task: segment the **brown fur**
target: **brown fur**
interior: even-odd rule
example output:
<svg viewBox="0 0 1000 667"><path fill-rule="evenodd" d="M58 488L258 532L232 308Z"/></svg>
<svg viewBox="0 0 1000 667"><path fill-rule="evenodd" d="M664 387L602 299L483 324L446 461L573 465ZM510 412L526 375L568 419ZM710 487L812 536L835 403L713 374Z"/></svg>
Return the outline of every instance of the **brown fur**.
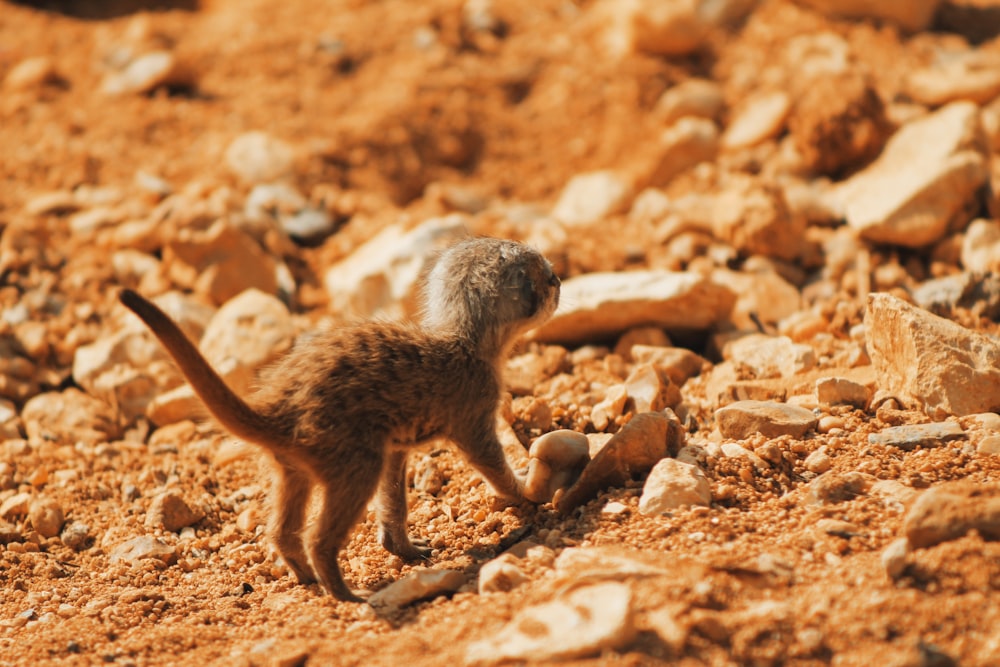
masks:
<svg viewBox="0 0 1000 667"><path fill-rule="evenodd" d="M411 542L406 530L407 508L405 486L406 446L437 435L452 439L497 492L512 499L523 498L523 480L511 471L495 433L495 416L502 390L501 365L517 335L549 318L558 303L559 283L548 262L538 253L516 242L482 238L460 242L443 252L423 284L424 310L420 323L369 322L350 328L319 332L300 342L287 356L263 375L259 390L245 400L231 391L172 320L153 304L130 290L122 290L120 300L142 318L165 346L214 417L234 435L264 447L277 462L268 531L280 553L301 582L318 581L340 600L360 600L344 583L337 558L372 495L377 493L380 543L389 551L409 560L428 556L430 551ZM306 509L314 485L322 496L322 508L314 530L305 531Z"/></svg>

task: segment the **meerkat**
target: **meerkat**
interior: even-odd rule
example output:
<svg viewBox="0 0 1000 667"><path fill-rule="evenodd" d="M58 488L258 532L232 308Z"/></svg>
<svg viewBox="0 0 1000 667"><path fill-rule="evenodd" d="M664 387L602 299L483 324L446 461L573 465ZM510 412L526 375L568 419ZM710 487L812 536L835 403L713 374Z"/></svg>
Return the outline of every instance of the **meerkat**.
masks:
<svg viewBox="0 0 1000 667"><path fill-rule="evenodd" d="M274 545L301 584L317 582L342 601L363 601L344 582L337 557L373 495L376 499L379 541L386 550L408 561L430 557L430 549L413 542L408 535L405 480L407 447L433 437L449 438L501 497L523 500L524 479L508 465L496 433L495 420L503 388L501 367L518 336L550 318L559 301L560 282L548 261L538 252L518 242L476 237L444 249L421 286L422 310L416 322L371 321L344 328L320 331L297 343L285 357L262 373L258 389L244 399L231 390L169 316L145 298L126 288L120 292L120 301L141 318L163 344L211 414L232 435L260 446L275 462L267 530ZM323 502L314 526L307 530L307 506L315 486Z"/></svg>

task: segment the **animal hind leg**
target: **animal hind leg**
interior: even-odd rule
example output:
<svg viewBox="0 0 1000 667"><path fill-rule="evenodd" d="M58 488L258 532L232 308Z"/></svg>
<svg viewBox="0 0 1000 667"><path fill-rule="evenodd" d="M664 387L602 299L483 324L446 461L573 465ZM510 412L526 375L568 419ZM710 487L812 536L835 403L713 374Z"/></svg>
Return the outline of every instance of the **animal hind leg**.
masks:
<svg viewBox="0 0 1000 667"><path fill-rule="evenodd" d="M380 478L376 501L379 521L379 541L386 550L406 560L426 559L430 557L431 550L422 545L415 544L409 537L407 530L407 516L408 512L405 481L407 454L406 450L394 450L389 453Z"/></svg>
<svg viewBox="0 0 1000 667"><path fill-rule="evenodd" d="M320 481L322 497L322 508L314 531L311 535L309 549L314 569L321 583L328 592L341 600L359 602L364 601L349 589L344 580L338 561L339 554L377 487L382 467L381 453L359 447L354 453L353 460L339 461L331 466L327 475Z"/></svg>
<svg viewBox="0 0 1000 667"><path fill-rule="evenodd" d="M306 584L315 582L316 580L303 544L302 532L311 488L311 481L307 475L289 465L278 463L273 479L272 506L269 519L268 532L273 543L300 583Z"/></svg>

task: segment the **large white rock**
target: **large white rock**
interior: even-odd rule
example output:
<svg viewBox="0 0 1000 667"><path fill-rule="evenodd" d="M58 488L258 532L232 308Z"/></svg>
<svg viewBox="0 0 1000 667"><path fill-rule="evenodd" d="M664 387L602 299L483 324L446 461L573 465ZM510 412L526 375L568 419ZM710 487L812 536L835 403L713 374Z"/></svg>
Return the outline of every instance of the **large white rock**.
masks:
<svg viewBox="0 0 1000 667"><path fill-rule="evenodd" d="M248 289L224 304L213 316L200 339L199 349L232 389L241 395L249 390L257 371L289 349L294 339L295 331L288 308L279 299L256 289ZM184 384L157 395L148 403L146 415L156 424L161 426L202 415L206 412L190 385Z"/></svg>
<svg viewBox="0 0 1000 667"><path fill-rule="evenodd" d="M980 123L978 107L970 102L956 102L906 125L894 134L877 160L836 188L833 194L844 211L847 223L863 237L871 241L913 247L925 246L941 239L951 226L964 226L978 207L976 198L990 175L986 139Z"/></svg>
<svg viewBox="0 0 1000 667"><path fill-rule="evenodd" d="M612 171L605 170L581 174L572 178L564 188L558 201L552 211L552 217L566 225L583 225L596 222L614 214L622 212L628 208L632 195L632 186L621 176Z"/></svg>
<svg viewBox="0 0 1000 667"><path fill-rule="evenodd" d="M664 458L655 465L645 483L639 503L639 511L646 515L658 515L685 505L693 506L697 505L708 506L711 502L711 486L703 471L698 466L669 458Z"/></svg>
<svg viewBox="0 0 1000 667"><path fill-rule="evenodd" d="M493 664L509 661L524 661L539 662L579 658L624 646L635 637L637 630L634 624L631 606L632 593L628 585L616 582L605 582L576 588L552 601L520 610L515 618L490 637L470 644L466 653L466 659L473 664Z"/></svg>
<svg viewBox="0 0 1000 667"><path fill-rule="evenodd" d="M736 299L730 290L695 273L673 272L651 270L614 273L595 273L578 276L563 282L559 308L551 319L533 332L532 337L539 341L575 343L612 338L630 329L642 326L653 326L665 329L668 333L707 329L727 315Z"/></svg>
<svg viewBox="0 0 1000 667"><path fill-rule="evenodd" d="M885 293L869 294L865 321L866 327L867 349L878 377L878 387L896 397L905 404L922 409L936 421L948 416L1000 411L1000 342L991 337L971 331L952 321L936 316Z"/></svg>
<svg viewBox="0 0 1000 667"><path fill-rule="evenodd" d="M236 137L227 148L225 158L228 167L233 173L244 181L252 184L275 181L292 176L295 156L293 147L284 141L271 136L261 131L251 131Z"/></svg>
<svg viewBox="0 0 1000 667"><path fill-rule="evenodd" d="M896 24L908 31L915 32L929 28L941 0L801 0L803 4L807 4L828 15L849 18L875 19L888 21Z"/></svg>
<svg viewBox="0 0 1000 667"><path fill-rule="evenodd" d="M356 250L349 256L329 269L324 278L325 287L330 297L332 309L338 313L366 317L378 316L397 317L415 312L415 291L419 277L432 259L434 252L466 235L465 218L457 213L445 217L429 219L408 232L399 226L388 227Z"/></svg>
<svg viewBox="0 0 1000 667"><path fill-rule="evenodd" d="M757 378L789 377L812 369L816 364L816 358L812 346L796 343L786 336L770 336L763 334L748 334L727 343L723 350L723 358L735 361L753 369Z"/></svg>

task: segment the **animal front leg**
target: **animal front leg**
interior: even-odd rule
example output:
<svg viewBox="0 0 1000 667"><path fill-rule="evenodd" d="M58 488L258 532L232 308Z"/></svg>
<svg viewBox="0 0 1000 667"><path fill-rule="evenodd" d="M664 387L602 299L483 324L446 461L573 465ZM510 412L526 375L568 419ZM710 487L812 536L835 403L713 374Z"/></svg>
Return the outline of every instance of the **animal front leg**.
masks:
<svg viewBox="0 0 1000 667"><path fill-rule="evenodd" d="M386 550L406 560L427 559L432 554L430 549L414 543L409 537L407 530L407 518L408 512L405 482L407 454L406 450L394 450L389 453L380 478L376 501L379 526L379 541Z"/></svg>
<svg viewBox="0 0 1000 667"><path fill-rule="evenodd" d="M496 494L508 500L517 501L525 499L524 490L525 480L513 472L503 452L502 446L492 429L484 429L469 438L461 438L458 443L472 466L482 475L491 486Z"/></svg>

